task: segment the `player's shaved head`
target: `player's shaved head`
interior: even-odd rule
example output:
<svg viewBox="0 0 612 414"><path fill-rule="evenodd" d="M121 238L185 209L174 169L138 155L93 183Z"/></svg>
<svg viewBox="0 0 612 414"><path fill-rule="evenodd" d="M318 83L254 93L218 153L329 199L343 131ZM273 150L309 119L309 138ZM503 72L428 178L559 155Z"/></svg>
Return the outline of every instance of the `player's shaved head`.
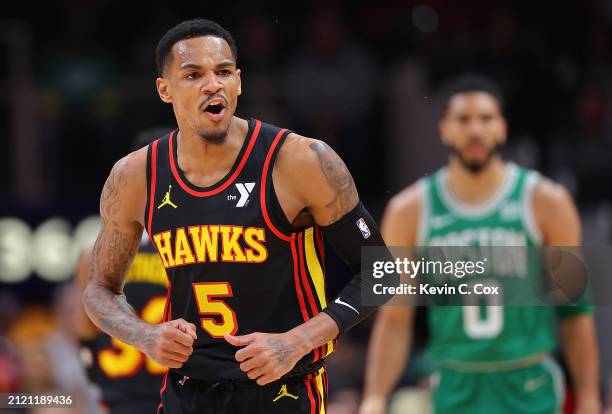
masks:
<svg viewBox="0 0 612 414"><path fill-rule="evenodd" d="M175 44L183 40L199 37L211 36L220 38L226 41L230 48L233 57L236 62L237 58L237 47L234 39L230 33L217 23L206 19L193 19L178 24L166 32L157 45L156 54L156 60L158 76L162 77L168 64L172 59L172 49Z"/></svg>

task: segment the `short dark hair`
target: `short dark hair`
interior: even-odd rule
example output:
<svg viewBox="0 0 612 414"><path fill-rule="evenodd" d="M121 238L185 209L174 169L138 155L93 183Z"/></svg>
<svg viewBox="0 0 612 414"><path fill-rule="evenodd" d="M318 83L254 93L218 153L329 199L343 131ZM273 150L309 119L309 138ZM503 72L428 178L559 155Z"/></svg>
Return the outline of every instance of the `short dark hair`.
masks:
<svg viewBox="0 0 612 414"><path fill-rule="evenodd" d="M497 102L503 114L504 106L504 99L501 89L497 83L490 78L479 74L467 74L453 79L445 84L446 85L442 88L443 108L443 112L446 112L451 98L458 94L476 92L483 92L492 96Z"/></svg>
<svg viewBox="0 0 612 414"><path fill-rule="evenodd" d="M156 60L158 76L162 76L167 63L171 56L171 51L173 46L180 41L197 37L212 36L220 38L227 42L231 50L234 60L237 60L237 47L234 39L230 33L217 23L213 21L205 19L194 19L192 20L184 21L178 24L166 32L159 42L156 49Z"/></svg>

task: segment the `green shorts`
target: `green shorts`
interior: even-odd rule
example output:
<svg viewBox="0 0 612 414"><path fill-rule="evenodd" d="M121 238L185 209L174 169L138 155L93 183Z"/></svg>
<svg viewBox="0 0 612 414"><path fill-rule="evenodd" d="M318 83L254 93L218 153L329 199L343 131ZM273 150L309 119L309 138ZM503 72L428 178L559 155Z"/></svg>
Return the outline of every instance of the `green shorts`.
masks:
<svg viewBox="0 0 612 414"><path fill-rule="evenodd" d="M507 413L542 414L552 414L561 413L561 409L564 399L564 385L563 376L557 363L550 357L545 360L519 369L490 372L467 372L441 368L431 378L433 404L435 414L460 414L464 413L475 414L503 414Z"/></svg>

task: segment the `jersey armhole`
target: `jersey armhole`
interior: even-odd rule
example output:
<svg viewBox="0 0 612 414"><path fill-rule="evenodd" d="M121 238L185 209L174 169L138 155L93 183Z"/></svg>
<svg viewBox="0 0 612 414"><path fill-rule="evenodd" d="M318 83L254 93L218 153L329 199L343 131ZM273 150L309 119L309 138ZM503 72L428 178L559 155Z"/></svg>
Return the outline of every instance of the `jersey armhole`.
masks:
<svg viewBox="0 0 612 414"><path fill-rule="evenodd" d="M420 209L417 221L417 231L416 246L422 246L426 245L427 234L428 230L430 211L431 207L430 204L428 187L430 186L427 178L423 178L418 182L419 196L419 205Z"/></svg>
<svg viewBox="0 0 612 414"><path fill-rule="evenodd" d="M272 174L277 155L286 138L292 132L285 129L282 129L277 133L268 150L264 164L261 181L261 192L260 196L261 208L266 224L274 234L282 240L289 241L293 232L293 227L288 221L283 212L273 187Z"/></svg>
<svg viewBox="0 0 612 414"><path fill-rule="evenodd" d="M292 225L288 220L281 206L276 194L272 177L270 176L270 181L268 194L269 200L268 209L269 207L269 213L272 220L277 226L280 230L287 234L293 233L301 231Z"/></svg>
<svg viewBox="0 0 612 414"><path fill-rule="evenodd" d="M542 234L536 223L534 212L533 197L536 185L540 182L541 177L539 173L532 171L526 176L522 197L522 212L523 210L522 218L523 224L529 236L535 244L542 244L543 240Z"/></svg>

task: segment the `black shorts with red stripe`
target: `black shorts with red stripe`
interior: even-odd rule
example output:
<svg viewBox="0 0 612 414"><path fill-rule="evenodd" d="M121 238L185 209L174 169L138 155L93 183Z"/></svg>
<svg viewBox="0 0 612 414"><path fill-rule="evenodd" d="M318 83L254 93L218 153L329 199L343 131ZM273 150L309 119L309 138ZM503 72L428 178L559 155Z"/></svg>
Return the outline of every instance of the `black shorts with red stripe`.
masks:
<svg viewBox="0 0 612 414"><path fill-rule="evenodd" d="M157 414L262 414L266 413L283 414L319 414L326 413L326 407L328 379L325 366L321 366L318 370L307 374L285 377L264 386L259 386L253 381L235 380L203 381L187 378L170 371L165 378L161 393L162 400L158 408Z"/></svg>

